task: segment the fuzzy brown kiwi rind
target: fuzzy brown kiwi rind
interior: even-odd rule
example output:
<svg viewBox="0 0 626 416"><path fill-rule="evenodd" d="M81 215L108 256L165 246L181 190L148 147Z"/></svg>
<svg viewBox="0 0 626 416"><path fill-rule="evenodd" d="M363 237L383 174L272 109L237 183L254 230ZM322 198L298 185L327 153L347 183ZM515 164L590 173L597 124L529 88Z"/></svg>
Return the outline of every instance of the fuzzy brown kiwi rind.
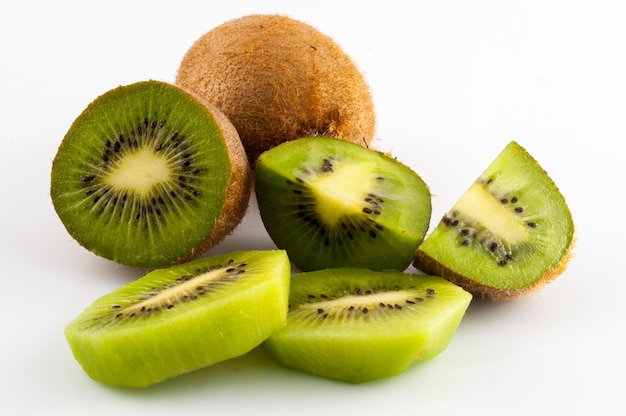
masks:
<svg viewBox="0 0 626 416"><path fill-rule="evenodd" d="M376 118L373 101L366 79L354 62L334 40L307 24L287 16L255 14L231 20L214 28L197 39L184 55L177 73L176 84L200 95L220 109L236 127L252 165L262 152L282 142L302 137L319 135L344 139L367 147L374 137Z"/></svg>
<svg viewBox="0 0 626 416"><path fill-rule="evenodd" d="M188 261L209 250L221 242L240 224L248 209L253 181L253 174L246 153L236 129L227 117L218 109L207 101L191 92L186 92L195 97L208 108L221 130L227 147L231 162L231 167L229 181L225 195L225 203L216 221L213 230L197 247L193 249L184 257L173 263L178 264Z"/></svg>
<svg viewBox="0 0 626 416"><path fill-rule="evenodd" d="M149 80L115 88L96 98L73 123L60 145L52 164L50 193L54 207L67 231L81 245L99 256L133 267L156 268L184 262L204 252L225 238L243 218L248 205L251 181L251 172L243 146L233 125L218 109L192 93L170 83ZM135 180L144 173L154 179L145 179L141 186ZM122 185L111 177L124 177Z"/></svg>

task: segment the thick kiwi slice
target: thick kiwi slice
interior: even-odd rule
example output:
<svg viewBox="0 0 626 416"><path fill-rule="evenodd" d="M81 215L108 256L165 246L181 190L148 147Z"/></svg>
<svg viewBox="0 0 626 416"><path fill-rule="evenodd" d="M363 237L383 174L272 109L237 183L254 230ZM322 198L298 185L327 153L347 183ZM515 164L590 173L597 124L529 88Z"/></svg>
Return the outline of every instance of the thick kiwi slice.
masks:
<svg viewBox="0 0 626 416"><path fill-rule="evenodd" d="M426 185L414 171L387 155L340 139L321 137L308 137L286 142L267 151L260 156L255 167L255 188L262 220L269 234L278 247L287 250L291 260L302 270L308 271L334 267L359 267L380 270L405 270L410 264L417 248L422 241L429 225L431 210L431 195Z"/></svg>
<svg viewBox="0 0 626 416"><path fill-rule="evenodd" d="M264 344L279 363L285 366L324 377L351 383L359 383L392 376L402 373L413 364L431 359L447 348L470 303L472 296L461 288L440 277L412 274L390 271L385 272L354 268L337 268L297 274L292 277L287 324L268 338Z"/></svg>
<svg viewBox="0 0 626 416"><path fill-rule="evenodd" d="M102 257L131 266L153 268L187 260L204 251L223 239L241 220L247 208L250 193L251 173L244 150L234 127L220 111L177 87L160 81L144 81L111 90L95 99L73 123L63 140L53 161L51 177L51 196L54 207L67 230L80 244Z"/></svg>
<svg viewBox="0 0 626 416"><path fill-rule="evenodd" d="M245 353L262 343L272 333L286 324L290 273L290 264L286 253L280 250L237 252L194 260L184 264L153 270L141 278L98 299L66 327L65 333L75 357L90 377L106 384L130 387L145 387Z"/></svg>
<svg viewBox="0 0 626 416"><path fill-rule="evenodd" d="M350 57L329 37L304 22L282 15L253 14L226 22L212 29L196 40L183 57L175 83L200 95L220 109L235 124L253 166L260 153L282 142L312 135L320 135L337 137L366 146L372 141L375 129L375 114L373 100L366 80Z"/></svg>
<svg viewBox="0 0 626 416"><path fill-rule="evenodd" d="M498 300L518 297L540 287L563 271L570 256L570 251L574 241L574 226L571 213L562 194L536 160L516 142L510 142L480 176L459 199L418 249L414 265L425 272L443 276L465 288L476 296Z"/></svg>

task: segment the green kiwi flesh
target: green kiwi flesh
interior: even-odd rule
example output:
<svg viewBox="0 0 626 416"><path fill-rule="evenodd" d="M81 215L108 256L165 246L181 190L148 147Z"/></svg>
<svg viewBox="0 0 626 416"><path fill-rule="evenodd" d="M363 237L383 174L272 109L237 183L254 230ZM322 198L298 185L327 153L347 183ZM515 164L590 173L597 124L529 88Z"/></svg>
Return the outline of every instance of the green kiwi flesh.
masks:
<svg viewBox="0 0 626 416"><path fill-rule="evenodd" d="M465 288L476 296L495 300L516 298L539 288L546 282L552 280L564 270L574 243L574 226L571 213L562 194L547 174L532 156L516 142L510 142L460 198L418 249L414 263L415 267L427 273L440 275Z"/></svg>
<svg viewBox="0 0 626 416"><path fill-rule="evenodd" d="M348 383L361 383L398 375L414 364L432 359L448 347L472 299L470 293L440 277L392 271L376 271L354 268L336 268L297 274L292 277L287 324L269 337L263 344L276 360L285 367Z"/></svg>
<svg viewBox="0 0 626 416"><path fill-rule="evenodd" d="M75 357L89 377L106 384L129 387L146 387L245 353L262 343L271 333L285 325L291 269L287 255L281 249L237 252L194 260L183 264L154 270L140 278L98 299L66 327L65 334Z"/></svg>
<svg viewBox="0 0 626 416"><path fill-rule="evenodd" d="M115 88L96 98L75 120L61 143L53 162L51 176L51 195L54 208L68 232L83 246L98 255L125 265L149 268L160 267L187 260L206 250L226 236L240 221L247 207L250 191L251 173L246 156L236 131L222 113L177 87L160 81L145 81Z"/></svg>
<svg viewBox="0 0 626 416"><path fill-rule="evenodd" d="M429 225L431 212L431 195L426 185L414 171L387 155L340 139L324 137L307 137L283 143L261 154L255 166L255 189L261 218L270 236L279 248L286 249L293 263L302 270L307 271L338 267L358 267L379 270L405 270L410 264L417 248L422 241Z"/></svg>

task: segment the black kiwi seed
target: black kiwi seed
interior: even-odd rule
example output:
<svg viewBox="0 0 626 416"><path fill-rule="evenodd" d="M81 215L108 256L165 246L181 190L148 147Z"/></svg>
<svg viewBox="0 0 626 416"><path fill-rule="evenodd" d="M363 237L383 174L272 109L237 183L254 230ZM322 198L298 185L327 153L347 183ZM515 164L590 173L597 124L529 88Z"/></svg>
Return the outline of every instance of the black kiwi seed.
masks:
<svg viewBox="0 0 626 416"><path fill-rule="evenodd" d="M103 149L101 155L101 162L92 168L93 172L86 172L82 177L82 182L85 187L85 195L91 198L92 204L105 203L103 196L109 192L116 192L116 190L105 182L106 173L110 171L117 161L121 161L126 151L141 145L159 151L167 148L161 141L150 146L150 142L156 140L160 135L162 130L168 130L167 122L145 119L139 123L135 129L127 134L128 140L122 133L113 138L108 138L103 141ZM146 225L150 220L146 214L163 215L169 200L177 197L176 191L172 189L164 194L152 196L148 199L136 198L133 208L134 212L131 216L137 220L145 218ZM179 188L185 188L184 182L194 182L194 172L200 173L199 169L193 166L192 155L188 152L176 157L180 160ZM193 201L193 197L199 196L200 192L192 187L188 192L183 193L186 201ZM171 140L175 140L179 143L184 140L177 131L170 134ZM120 198L117 194L105 200L115 206ZM163 205L163 209L146 209L150 204L154 205L157 200ZM124 210L115 210L118 216L123 215ZM175 165L169 165L175 174L176 169ZM124 194L121 200L125 202L128 195ZM188 176L191 167L192 176ZM184 171L186 176L182 175Z"/></svg>
<svg viewBox="0 0 626 416"><path fill-rule="evenodd" d="M241 274L245 272L246 263L231 267L233 263L228 263L208 268L198 269L192 274L179 277L175 281L160 287L156 287L145 293L136 301L141 302L150 302L150 299L154 298L160 293L166 290L172 290L178 286L197 279L202 279L202 275L209 272L221 270L223 273L208 280L200 280L197 285L190 288L191 292L187 291L178 293L177 298L171 297L164 304L161 300L134 308L133 304L129 305L124 308L118 304L111 305L111 309L116 311L112 316L113 319L118 320L123 318L128 319L145 314L153 313L174 308L179 303L198 299L199 296L205 296L220 286L225 284L234 279L238 279Z"/></svg>
<svg viewBox="0 0 626 416"><path fill-rule="evenodd" d="M375 194L369 193L363 198L363 202L366 204L361 210L365 217L353 223L340 222L339 226L344 232L340 235L330 232L330 228L319 216L316 210L317 205L313 196L301 177L296 176L294 180L286 179L285 183L291 187L294 194L302 196L302 199L296 201L296 208L295 215L300 218L303 222L309 224L323 238L322 242L325 247L336 245L340 247L343 245L342 236L346 236L348 240L354 240L355 237L354 232L358 230L366 234L371 238L377 238L380 231L385 229L372 218L382 214L384 200ZM328 173L332 172L332 165L333 157L323 158L321 168L316 172L321 172ZM306 169L309 175L314 174L308 169Z"/></svg>

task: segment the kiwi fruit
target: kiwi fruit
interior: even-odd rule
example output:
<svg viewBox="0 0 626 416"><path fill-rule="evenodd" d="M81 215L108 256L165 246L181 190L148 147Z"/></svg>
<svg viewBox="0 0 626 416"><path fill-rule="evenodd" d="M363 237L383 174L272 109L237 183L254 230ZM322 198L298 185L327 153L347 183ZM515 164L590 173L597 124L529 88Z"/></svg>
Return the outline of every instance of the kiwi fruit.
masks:
<svg viewBox="0 0 626 416"><path fill-rule="evenodd" d="M285 367L348 383L360 383L398 375L414 364L432 359L447 348L473 297L468 292L440 277L392 271L377 271L355 268L337 268L302 273L292 276L286 325L268 338L263 344L274 358Z"/></svg>
<svg viewBox="0 0 626 416"><path fill-rule="evenodd" d="M555 184L535 159L517 142L511 141L471 185L441 220L417 251L413 266L425 272L442 276L463 287L477 297L495 300L513 299L537 290L564 270L569 259L574 242L574 223L565 199Z"/></svg>
<svg viewBox="0 0 626 416"><path fill-rule="evenodd" d="M418 174L389 155L336 138L320 137L308 137L282 143L263 153L258 159L255 168L255 189L260 215L269 235L278 247L287 251L292 262L303 271L342 267L358 267L376 270L404 270L411 264L417 248L423 240L429 225L431 213L431 195L428 188Z"/></svg>
<svg viewBox="0 0 626 416"><path fill-rule="evenodd" d="M140 278L98 299L66 326L65 335L76 359L91 378L105 384L128 387L146 387L245 353L260 345L272 333L285 325L288 307L288 296L291 271L288 257L283 250L256 250L236 252L193 260L183 264L152 270Z"/></svg>
<svg viewBox="0 0 626 416"><path fill-rule="evenodd" d="M130 266L149 268L161 267L189 260L218 243L236 227L246 212L251 191L252 175L244 150L236 130L224 114L205 101L174 85L160 81L148 80L115 88L96 98L76 119L63 139L53 160L51 176L51 196L54 207L69 234L83 246L99 256Z"/></svg>
<svg viewBox="0 0 626 416"><path fill-rule="evenodd" d="M332 136L367 146L373 139L376 121L373 100L365 78L353 61L334 40L304 22L282 15L253 14L228 21L212 29L196 40L186 52L180 64L175 83L205 98L223 112L236 127L246 150L252 167L262 152L282 142L306 136Z"/></svg>

